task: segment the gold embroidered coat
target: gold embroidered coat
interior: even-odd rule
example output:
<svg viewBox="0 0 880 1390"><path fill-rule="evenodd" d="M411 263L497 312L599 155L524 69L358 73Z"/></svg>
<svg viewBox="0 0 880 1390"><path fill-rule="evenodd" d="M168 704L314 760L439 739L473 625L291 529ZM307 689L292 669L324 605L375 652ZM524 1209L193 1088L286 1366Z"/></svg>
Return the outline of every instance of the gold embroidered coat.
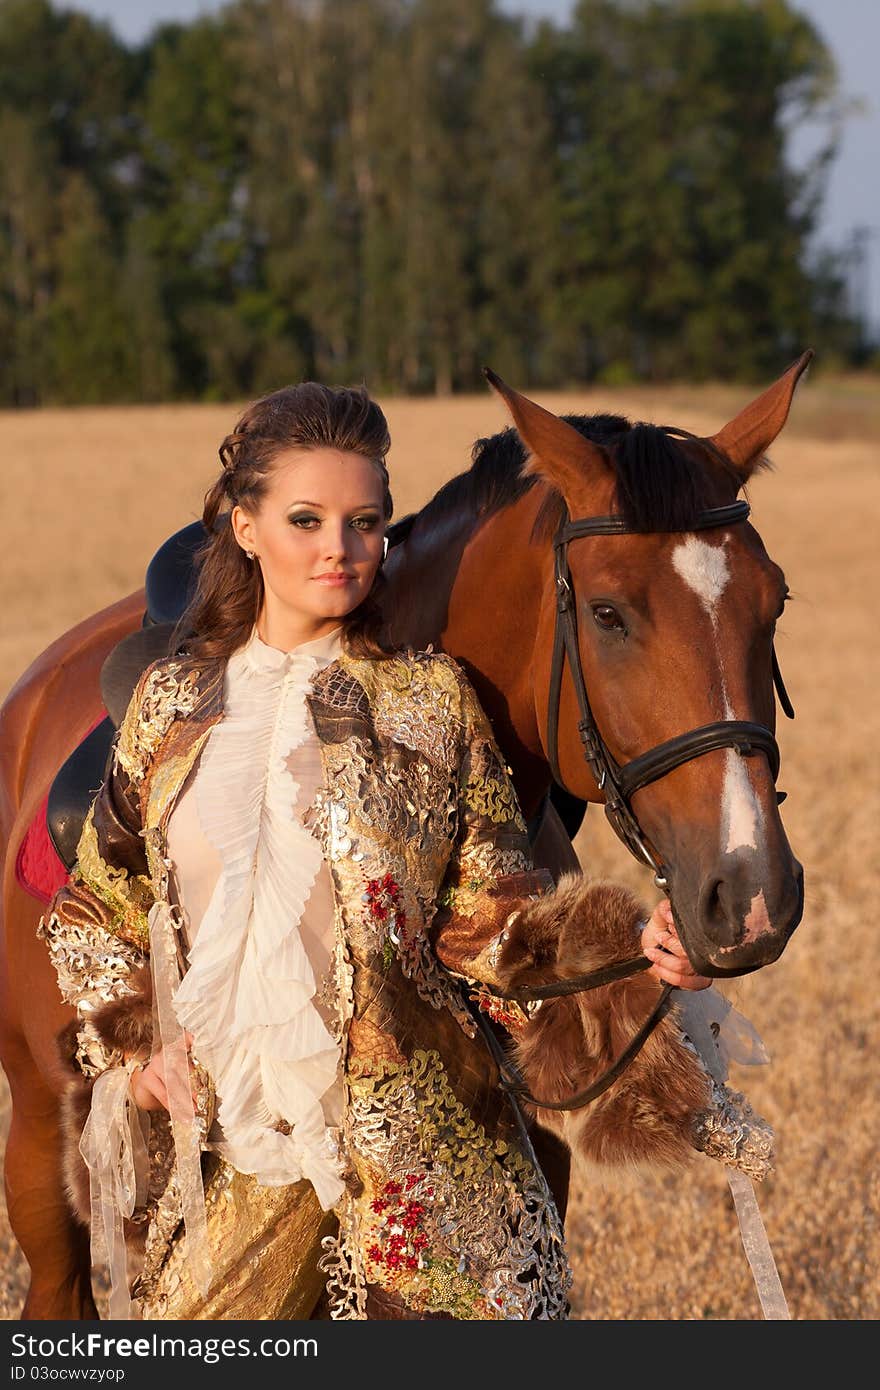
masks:
<svg viewBox="0 0 880 1390"><path fill-rule="evenodd" d="M135 1214L145 1255L134 1291L142 1317L309 1317L322 1289L331 1317L561 1318L567 1316L568 1271L560 1215L534 1149L497 1084L497 1072L461 983L437 958L468 961L467 974L491 980L491 943L515 908L547 888L547 877L533 874L525 826L490 726L460 667L445 654L412 653L377 662L343 656L315 675L308 703L321 750L324 784L306 821L328 861L334 890L336 947L332 978L326 984L342 1048L346 1102L340 1134L347 1188L334 1217L322 1213L309 1182L267 1190L207 1152L202 1165L216 1280L207 1299L200 1298L187 1269L169 1128L165 1112L152 1112L149 1190ZM97 1024L110 1006L134 1009L149 950L148 913L154 904L176 901L165 836L172 807L214 724L222 718L223 662L182 657L155 662L140 678L117 738L111 771L86 820L71 881L55 897L41 925L66 999L78 1010L74 1062L87 1079L123 1062L127 1048ZM201 1075L203 1109L210 1110L210 1081Z"/></svg>

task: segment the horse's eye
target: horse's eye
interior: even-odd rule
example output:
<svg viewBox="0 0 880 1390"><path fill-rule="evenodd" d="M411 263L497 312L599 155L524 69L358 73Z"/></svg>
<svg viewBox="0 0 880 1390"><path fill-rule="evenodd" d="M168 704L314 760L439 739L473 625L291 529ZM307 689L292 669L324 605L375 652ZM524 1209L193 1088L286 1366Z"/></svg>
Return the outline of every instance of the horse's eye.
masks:
<svg viewBox="0 0 880 1390"><path fill-rule="evenodd" d="M615 608L609 605L599 604L592 607L594 620L601 631L626 633L626 627L622 618Z"/></svg>

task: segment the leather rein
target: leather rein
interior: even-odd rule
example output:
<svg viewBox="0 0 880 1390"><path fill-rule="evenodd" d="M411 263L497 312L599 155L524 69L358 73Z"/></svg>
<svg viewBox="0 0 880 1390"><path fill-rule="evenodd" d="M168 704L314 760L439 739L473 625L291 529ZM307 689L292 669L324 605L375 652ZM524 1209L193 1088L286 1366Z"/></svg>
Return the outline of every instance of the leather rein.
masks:
<svg viewBox="0 0 880 1390"><path fill-rule="evenodd" d="M631 805L632 794L686 762L720 748L732 748L744 757L765 753L775 782L781 765L779 749L773 732L762 724L739 720L719 720L669 739L621 766L611 754L596 724L589 701L578 640L576 597L568 561L568 543L590 536L635 534L622 517L611 515L569 520L566 511L554 539L557 609L551 663L547 732L547 756L554 779L564 787L558 761L559 710L564 666L568 660L579 709L578 730L586 760L603 796L606 815L619 839L637 860L652 868L656 885L662 889L669 887L662 860L646 838ZM671 1005L671 986L665 983L653 1010L624 1052L591 1086L563 1101L540 1100L531 1095L484 1016L477 1015L500 1072L502 1090L541 1109L565 1111L584 1107L608 1089L631 1063ZM651 961L640 955L593 972L540 987L524 987L506 994L482 985L498 997L526 1004L591 990L649 969ZM702 530L728 526L748 519L750 506L744 500L702 511L687 530ZM793 719L794 711L784 685L774 647L772 653L773 682L784 713ZM780 802L786 793L777 793Z"/></svg>

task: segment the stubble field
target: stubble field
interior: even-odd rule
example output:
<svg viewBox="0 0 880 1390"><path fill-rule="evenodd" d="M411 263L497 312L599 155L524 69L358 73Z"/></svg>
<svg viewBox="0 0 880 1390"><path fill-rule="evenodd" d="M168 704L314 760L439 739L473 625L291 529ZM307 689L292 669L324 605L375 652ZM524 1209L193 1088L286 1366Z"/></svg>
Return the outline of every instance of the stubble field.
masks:
<svg viewBox="0 0 880 1390"><path fill-rule="evenodd" d="M798 719L780 728L787 831L806 872L806 916L779 963L723 989L758 1028L773 1058L767 1069L734 1069L732 1081L777 1128L777 1172L758 1190L762 1212L794 1320L860 1320L880 1317L880 1193L876 1155L880 1121L876 859L880 809L877 628L880 401L875 384L818 380L801 387L788 427L771 453L777 468L752 485L753 519L796 596L786 613L777 649ZM202 495L214 472L216 446L237 417L233 406L173 406L149 408L56 410L0 416L6 499L0 524L0 699L39 652L78 620L138 588L152 553L168 534L200 516ZM576 1180L566 1229L575 1276L572 1313L580 1320L753 1320L761 1316L722 1169L697 1157L686 1173L622 1181ZM472 441L507 424L498 402L486 397L385 402L394 441L390 464L397 516L415 508L468 462ZM702 433L713 433L750 398L747 390L675 387L667 390L568 392L538 397L555 412L612 410ZM575 846L586 871L627 881L653 902L656 894L592 808ZM0 1209L0 1318L17 1317L26 1287L28 1269ZM8 1127L8 1090L0 1073L0 1139Z"/></svg>

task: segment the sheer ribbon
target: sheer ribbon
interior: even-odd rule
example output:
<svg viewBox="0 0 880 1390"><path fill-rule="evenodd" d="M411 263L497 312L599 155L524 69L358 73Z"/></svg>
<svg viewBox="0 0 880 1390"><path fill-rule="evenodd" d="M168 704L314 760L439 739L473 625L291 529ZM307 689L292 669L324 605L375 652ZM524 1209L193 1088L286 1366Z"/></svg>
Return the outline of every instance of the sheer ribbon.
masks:
<svg viewBox="0 0 880 1390"><path fill-rule="evenodd" d="M765 1320L790 1320L791 1317L759 1208L753 1183L745 1173L727 1167L725 1171L736 1208L744 1250L749 1263Z"/></svg>
<svg viewBox="0 0 880 1390"><path fill-rule="evenodd" d="M108 1317L112 1319L128 1319L132 1317L128 1276L128 1255L123 1224L146 1199L149 1174L148 1140L149 1118L134 1105L129 1092L131 1072L137 1063L132 1061L127 1066L108 1069L94 1083L90 1112L81 1136L79 1150L89 1170L91 1217L91 1261L93 1269L107 1273L110 1285Z"/></svg>
<svg viewBox="0 0 880 1390"><path fill-rule="evenodd" d="M723 1083L727 1080L730 1061L743 1065L764 1065L770 1058L759 1035L749 1020L735 1010L724 996L713 987L698 991L675 991L683 1028L700 1055L706 1069L716 1082ZM787 1320L791 1317L759 1208L754 1184L748 1175L731 1166L724 1167L734 1202L744 1251L752 1273L764 1317L768 1320Z"/></svg>
<svg viewBox="0 0 880 1390"><path fill-rule="evenodd" d="M731 1061L748 1066L766 1065L770 1059L762 1040L751 1022L736 1010L719 990L711 986L699 991L674 990L673 995L682 1023L682 1028L696 1048L707 1071L718 1082L726 1081Z"/></svg>
<svg viewBox="0 0 880 1390"><path fill-rule="evenodd" d="M168 903L159 901L151 908L149 916L155 1023L154 1051L158 1050L156 1040L163 1051L164 1069L175 1154L175 1171L186 1235L187 1268L202 1296L207 1297L213 1278L201 1167L201 1133L193 1102L192 1077L184 1031L175 1014L173 1000L180 978L174 917Z"/></svg>

